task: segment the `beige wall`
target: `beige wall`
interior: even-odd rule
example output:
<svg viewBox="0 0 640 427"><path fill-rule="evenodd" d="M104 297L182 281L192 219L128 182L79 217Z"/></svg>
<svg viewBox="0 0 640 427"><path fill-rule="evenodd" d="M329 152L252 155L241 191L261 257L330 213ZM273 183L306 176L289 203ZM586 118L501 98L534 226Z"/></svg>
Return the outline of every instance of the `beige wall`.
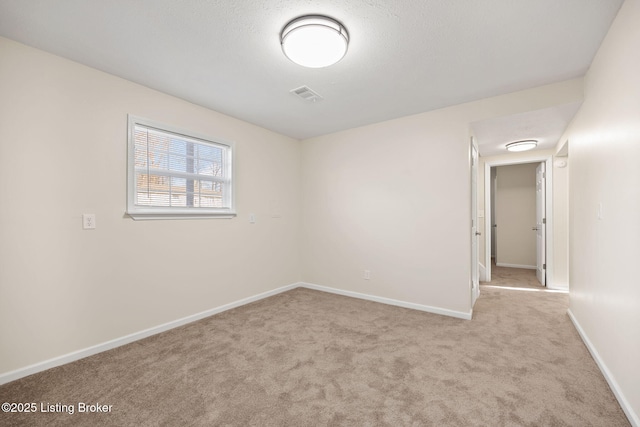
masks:
<svg viewBox="0 0 640 427"><path fill-rule="evenodd" d="M469 124L474 121L544 108L581 100L583 83L578 79L389 121L303 141L302 155L303 215L302 240L302 269L304 280L311 283L465 313L470 312L470 223ZM363 280L364 269L371 270L371 280Z"/></svg>
<svg viewBox="0 0 640 427"><path fill-rule="evenodd" d="M0 285L0 374L10 371L299 281L299 199L300 142L61 58L0 38ZM229 220L134 221L125 217L126 194L127 113L236 142L238 166L237 183L237 218ZM97 230L86 231L81 228L81 213L96 213ZM282 218L270 218L270 206L275 198L280 205ZM257 214L257 224L248 224L248 213Z"/></svg>
<svg viewBox="0 0 640 427"><path fill-rule="evenodd" d="M469 174L467 129L454 110L449 109L316 138L303 142L303 276L307 282L465 313L470 311L469 230L465 226L469 221ZM363 280L364 269L371 270L371 280Z"/></svg>
<svg viewBox="0 0 640 427"><path fill-rule="evenodd" d="M553 175L553 230L554 234L553 245L553 280L552 287L560 289L569 289L569 194L570 190L569 183L569 159L565 156L559 156L554 158ZM565 161L566 167L557 167L556 161Z"/></svg>
<svg viewBox="0 0 640 427"><path fill-rule="evenodd" d="M640 170L637 163L640 158L640 0L627 0L620 10L597 54L585 79L585 100L576 117L561 141L569 140L570 222L570 275L571 281L570 310L599 359L626 405L626 410L636 425L640 425L640 345L640 288L637 267L640 256ZM602 204L602 217L598 219L598 207Z"/></svg>
<svg viewBox="0 0 640 427"><path fill-rule="evenodd" d="M532 230L536 223L536 168L539 164L516 164L518 165L497 166L496 217L497 228L496 233L497 244L496 263L500 266L527 268L536 266L536 232Z"/></svg>

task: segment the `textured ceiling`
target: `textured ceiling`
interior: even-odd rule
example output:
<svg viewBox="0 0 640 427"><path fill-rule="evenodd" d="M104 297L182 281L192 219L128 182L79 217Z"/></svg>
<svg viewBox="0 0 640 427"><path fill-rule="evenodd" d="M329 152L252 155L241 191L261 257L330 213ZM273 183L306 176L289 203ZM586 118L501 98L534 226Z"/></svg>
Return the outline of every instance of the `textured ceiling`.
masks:
<svg viewBox="0 0 640 427"><path fill-rule="evenodd" d="M537 149L542 150L555 148L560 137L580 107L581 101L529 112L479 121L471 124L471 128L477 140L482 142L479 152L484 156L506 154L506 144L525 139L534 139L538 141Z"/></svg>
<svg viewBox="0 0 640 427"><path fill-rule="evenodd" d="M573 78L584 75L623 0L296 0L107 0L0 0L0 36L10 38L264 127L300 139ZM289 61L280 51L279 32L288 21L303 14L325 14L340 20L348 29L351 39L348 54L336 65L322 69L305 69ZM325 98L318 103L306 103L289 92L305 84Z"/></svg>

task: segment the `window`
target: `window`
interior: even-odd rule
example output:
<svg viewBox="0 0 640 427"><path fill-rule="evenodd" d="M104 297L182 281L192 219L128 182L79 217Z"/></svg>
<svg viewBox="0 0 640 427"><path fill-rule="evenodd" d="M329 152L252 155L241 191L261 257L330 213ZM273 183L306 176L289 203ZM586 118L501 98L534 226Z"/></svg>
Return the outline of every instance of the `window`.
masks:
<svg viewBox="0 0 640 427"><path fill-rule="evenodd" d="M136 219L163 219L227 217L235 216L233 185L233 143L217 141L129 115L128 128L128 191L127 214Z"/></svg>

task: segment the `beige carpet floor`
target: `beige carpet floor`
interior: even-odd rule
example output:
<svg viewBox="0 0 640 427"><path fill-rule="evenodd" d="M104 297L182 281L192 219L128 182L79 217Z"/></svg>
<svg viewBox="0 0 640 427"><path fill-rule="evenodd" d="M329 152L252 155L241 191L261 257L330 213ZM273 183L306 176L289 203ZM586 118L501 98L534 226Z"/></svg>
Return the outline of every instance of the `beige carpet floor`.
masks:
<svg viewBox="0 0 640 427"><path fill-rule="evenodd" d="M74 405L76 413L0 414L0 426L67 426L71 425L148 426L503 426L628 426L629 424L607 384L567 316L568 295L483 287L471 322L300 288L193 323L116 349L0 386L0 402L27 402ZM99 414L77 413L78 402L112 404L112 412Z"/></svg>
<svg viewBox="0 0 640 427"><path fill-rule="evenodd" d="M493 264L491 274L491 282L481 284L493 286L541 289L545 289L545 287L541 285L536 276L536 270L530 269L511 268L505 267L499 267Z"/></svg>

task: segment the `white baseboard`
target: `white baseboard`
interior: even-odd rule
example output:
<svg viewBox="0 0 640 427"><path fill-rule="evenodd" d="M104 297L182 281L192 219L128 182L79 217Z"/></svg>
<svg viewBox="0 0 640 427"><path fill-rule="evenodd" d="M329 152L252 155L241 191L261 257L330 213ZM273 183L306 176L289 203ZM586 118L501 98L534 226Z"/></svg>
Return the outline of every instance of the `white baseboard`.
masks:
<svg viewBox="0 0 640 427"><path fill-rule="evenodd" d="M68 363L136 341L219 313L266 298L301 286L300 282L289 285L246 298L208 310L150 328L70 353L34 364L9 372L0 375L0 385L19 379L26 376Z"/></svg>
<svg viewBox="0 0 640 427"><path fill-rule="evenodd" d="M548 289L564 291L569 291L569 285L567 284L560 284L556 283L552 285L549 285L547 282L547 287Z"/></svg>
<svg viewBox="0 0 640 427"><path fill-rule="evenodd" d="M501 263L496 263L496 266L501 267L517 268L526 269L531 269L535 270L537 268L536 266L526 265L515 264Z"/></svg>
<svg viewBox="0 0 640 427"><path fill-rule="evenodd" d="M636 414L628 401L625 397L611 372L606 365L582 328L570 309L567 312L570 318L583 341L605 378L623 410L633 427L640 427L640 417Z"/></svg>
<svg viewBox="0 0 640 427"><path fill-rule="evenodd" d="M375 296L351 291L347 291L329 287L306 283L301 283L300 286L306 288L345 296L372 301L426 312L453 317L467 320L471 320L472 316L472 309L468 312L461 312L435 307L412 303L388 298Z"/></svg>
<svg viewBox="0 0 640 427"><path fill-rule="evenodd" d="M179 319L92 346L5 373L0 374L0 385L49 369L62 365L140 340L148 337L198 320L290 290L301 287L392 305L448 316L469 320L472 318L472 310L467 313L396 300L311 284L299 282L262 293Z"/></svg>
<svg viewBox="0 0 640 427"><path fill-rule="evenodd" d="M486 282L487 276L486 267L481 263L479 263L479 281L484 282Z"/></svg>

